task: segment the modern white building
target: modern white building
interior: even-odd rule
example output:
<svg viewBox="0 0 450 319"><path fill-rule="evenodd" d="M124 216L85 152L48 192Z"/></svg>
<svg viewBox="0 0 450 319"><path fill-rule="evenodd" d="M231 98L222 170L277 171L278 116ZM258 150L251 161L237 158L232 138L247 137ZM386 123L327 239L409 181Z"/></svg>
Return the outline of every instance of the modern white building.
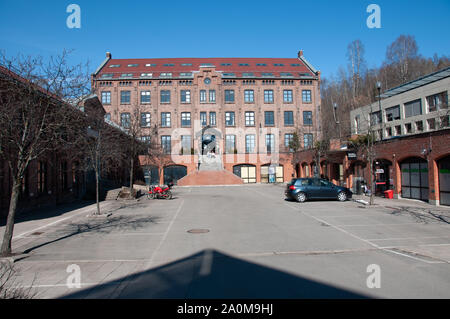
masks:
<svg viewBox="0 0 450 319"><path fill-rule="evenodd" d="M433 131L450 127L449 126L448 92L450 88L450 67L425 76L418 79L386 91L380 95L381 100L354 110L350 112L352 134L366 134L370 128L376 134L377 139L388 139L396 137Z"/></svg>

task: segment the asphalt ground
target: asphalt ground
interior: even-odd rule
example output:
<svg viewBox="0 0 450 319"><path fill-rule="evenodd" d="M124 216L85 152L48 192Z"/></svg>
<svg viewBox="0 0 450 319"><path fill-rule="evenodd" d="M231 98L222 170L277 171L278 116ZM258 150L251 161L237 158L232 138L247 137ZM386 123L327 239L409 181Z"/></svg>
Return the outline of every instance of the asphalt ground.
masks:
<svg viewBox="0 0 450 319"><path fill-rule="evenodd" d="M313 201L300 203L285 200L283 185L258 185L202 187L175 187L173 200L149 200L143 197L138 200L102 202L102 211L110 213L110 217L91 217L93 205L45 215L41 218L29 218L16 224L13 245L14 252L25 252L13 265L17 270L16 287L31 287L37 298L365 298L450 298L450 209L445 207L436 208L430 205L413 201L376 199L376 206L367 206L354 201ZM73 281L74 267L79 270L80 288L67 287Z"/></svg>

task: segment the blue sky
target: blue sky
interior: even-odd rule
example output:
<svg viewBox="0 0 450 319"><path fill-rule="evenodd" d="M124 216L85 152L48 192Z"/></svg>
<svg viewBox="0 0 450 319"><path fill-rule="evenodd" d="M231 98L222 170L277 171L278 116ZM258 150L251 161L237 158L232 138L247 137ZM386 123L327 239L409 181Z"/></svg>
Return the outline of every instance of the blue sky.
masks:
<svg viewBox="0 0 450 319"><path fill-rule="evenodd" d="M306 58L327 77L336 73L340 66L346 66L346 50L348 43L359 38L365 46L366 58L369 67L379 66L385 57L386 47L401 34L409 34L415 36L421 54L425 56L440 55L450 55L450 43L448 35L450 28L450 0L415 1L411 0L345 0L247 1L226 0L154 1L54 0L31 1L15 0L0 0L0 47L9 57L21 53L28 55L40 54L44 56L55 55L64 48L75 49L71 62L75 63L90 60L92 71L103 61L106 51L110 51L114 58L210 57L296 57L298 50L303 49ZM69 29L66 25L66 7L73 2L81 7L81 29ZM367 14L366 9L371 2L381 6L381 29L369 29L366 25Z"/></svg>

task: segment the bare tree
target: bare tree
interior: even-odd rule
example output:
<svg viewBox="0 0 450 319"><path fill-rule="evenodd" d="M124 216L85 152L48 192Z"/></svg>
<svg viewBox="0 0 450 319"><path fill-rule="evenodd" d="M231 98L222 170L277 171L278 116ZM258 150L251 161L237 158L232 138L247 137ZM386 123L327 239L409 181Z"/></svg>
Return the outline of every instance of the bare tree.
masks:
<svg viewBox="0 0 450 319"><path fill-rule="evenodd" d="M127 132L128 140L124 145L124 150L126 153L126 158L129 162L129 181L130 197L133 193L133 186L135 171L136 164L136 160L140 154L146 153L148 145L142 141L142 128L144 123L142 121L142 110L140 106L136 102L132 107L129 119L124 123L126 132Z"/></svg>
<svg viewBox="0 0 450 319"><path fill-rule="evenodd" d="M353 41L349 44L347 48L348 68L350 72L350 77L352 85L352 96L354 100L360 92L362 77L363 79L365 69L364 46L359 39Z"/></svg>
<svg viewBox="0 0 450 319"><path fill-rule="evenodd" d="M101 176L114 169L119 169L126 155L124 147L128 142L128 137L126 132L122 131L120 127L116 126L111 122L107 122L104 118L104 110L102 108L89 111L89 117L86 121L87 124L80 131L80 137L77 144L76 150L78 150L76 157L81 159L81 165L84 170L93 169L95 176L95 182L96 204L97 210L95 214L101 215L100 204L100 184Z"/></svg>
<svg viewBox="0 0 450 319"><path fill-rule="evenodd" d="M394 66L398 74L399 79L402 84L412 79L411 75L410 64L412 60L417 57L418 51L418 46L415 40L414 36L408 35L400 35L393 43L388 46L386 53L386 59L388 63Z"/></svg>
<svg viewBox="0 0 450 319"><path fill-rule="evenodd" d="M77 135L73 130L85 115L81 112L67 103L89 93L89 79L87 65L70 66L68 62L69 51L64 50L61 54L46 61L41 57L25 57L19 56L14 59L8 59L3 54L0 69L0 157L8 164L12 177L12 189L6 225L0 254L6 256L11 254L11 243L20 189L27 169L31 162L50 152L67 148Z"/></svg>

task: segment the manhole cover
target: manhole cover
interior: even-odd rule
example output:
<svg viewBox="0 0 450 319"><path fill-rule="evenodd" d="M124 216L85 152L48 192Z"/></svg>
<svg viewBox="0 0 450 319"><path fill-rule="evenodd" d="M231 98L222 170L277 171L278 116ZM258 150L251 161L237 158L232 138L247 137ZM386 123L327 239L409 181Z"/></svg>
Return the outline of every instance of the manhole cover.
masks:
<svg viewBox="0 0 450 319"><path fill-rule="evenodd" d="M35 232L30 235L40 235L44 233L42 232Z"/></svg>
<svg viewBox="0 0 450 319"><path fill-rule="evenodd" d="M193 229L186 231L189 233L198 234L203 233L207 233L210 231L207 229Z"/></svg>

